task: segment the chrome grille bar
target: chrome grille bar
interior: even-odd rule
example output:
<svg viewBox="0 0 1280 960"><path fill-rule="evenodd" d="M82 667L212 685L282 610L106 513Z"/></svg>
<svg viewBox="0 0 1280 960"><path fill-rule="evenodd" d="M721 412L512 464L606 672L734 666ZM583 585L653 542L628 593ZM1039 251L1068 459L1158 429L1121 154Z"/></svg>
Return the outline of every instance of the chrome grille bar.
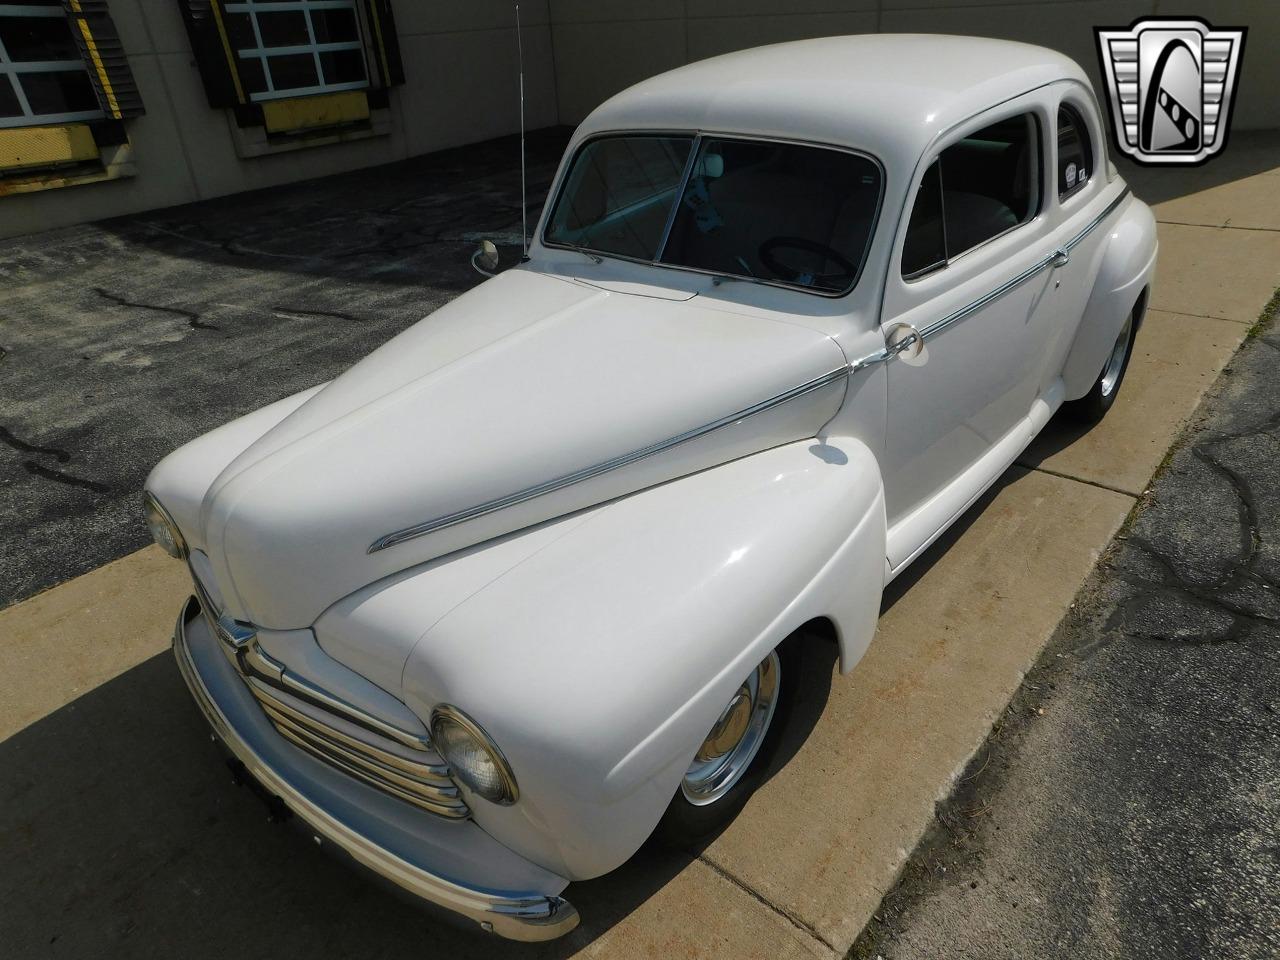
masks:
<svg viewBox="0 0 1280 960"><path fill-rule="evenodd" d="M326 763L389 794L439 816L461 820L471 815L468 807L449 775L449 770L424 735L388 723L295 674L259 646L256 628L247 623L241 636L233 636L218 627L230 621L216 608L192 567L191 572L203 614L251 692L279 734L294 745Z"/></svg>
<svg viewBox="0 0 1280 960"><path fill-rule="evenodd" d="M447 768L434 753L424 751L421 760L410 760L394 752L395 746L390 742L376 743L377 735L370 733L367 740L349 735L322 721L289 701L289 694L275 689L257 677L246 677L247 685L279 733L293 744L333 766L390 794L443 817L459 819L469 816L469 809L456 787L447 775Z"/></svg>

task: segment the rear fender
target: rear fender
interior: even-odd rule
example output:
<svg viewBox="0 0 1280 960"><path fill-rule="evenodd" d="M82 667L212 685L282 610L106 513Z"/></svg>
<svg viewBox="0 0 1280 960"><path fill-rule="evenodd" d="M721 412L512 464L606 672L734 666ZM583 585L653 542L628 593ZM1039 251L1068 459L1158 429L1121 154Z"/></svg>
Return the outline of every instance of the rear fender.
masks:
<svg viewBox="0 0 1280 960"><path fill-rule="evenodd" d="M406 702L425 718L436 704L449 702L471 714L499 743L520 782L521 799L505 808L476 800L471 806L480 825L514 850L575 880L598 875L623 863L654 829L696 750L736 687L770 650L808 620L825 615L836 625L845 670L858 660L875 630L884 575L885 531L883 491L877 463L870 450L854 439L832 438L788 444L627 497L596 511L454 607L412 648L402 684Z"/></svg>
<svg viewBox="0 0 1280 960"><path fill-rule="evenodd" d="M1067 400L1079 399L1088 393L1095 383L1127 317L1137 308L1139 324L1154 275L1157 247L1155 219L1149 206L1134 197L1124 208L1116 223L1106 231L1105 246L1092 292L1063 369L1064 395Z"/></svg>

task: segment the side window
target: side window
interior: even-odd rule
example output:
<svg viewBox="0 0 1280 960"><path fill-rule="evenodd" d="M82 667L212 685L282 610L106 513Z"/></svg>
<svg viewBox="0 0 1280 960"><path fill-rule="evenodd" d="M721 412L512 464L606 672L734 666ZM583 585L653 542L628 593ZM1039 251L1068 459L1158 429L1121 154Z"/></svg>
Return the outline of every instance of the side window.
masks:
<svg viewBox="0 0 1280 960"><path fill-rule="evenodd" d="M1057 168L1058 199L1063 200L1085 186L1093 171L1093 157L1087 128L1077 109L1064 104L1059 109L1057 119L1057 141L1058 145Z"/></svg>
<svg viewBox="0 0 1280 960"><path fill-rule="evenodd" d="M947 257L945 229L943 215L943 195L940 160L935 160L923 176L908 226L902 257L902 271L904 278L912 279L945 265Z"/></svg>
<svg viewBox="0 0 1280 960"><path fill-rule="evenodd" d="M924 174L908 226L902 258L903 278L910 279L942 266L972 248L1034 218L1039 206L1039 129L1033 114L1023 114L998 122L973 133L944 150Z"/></svg>

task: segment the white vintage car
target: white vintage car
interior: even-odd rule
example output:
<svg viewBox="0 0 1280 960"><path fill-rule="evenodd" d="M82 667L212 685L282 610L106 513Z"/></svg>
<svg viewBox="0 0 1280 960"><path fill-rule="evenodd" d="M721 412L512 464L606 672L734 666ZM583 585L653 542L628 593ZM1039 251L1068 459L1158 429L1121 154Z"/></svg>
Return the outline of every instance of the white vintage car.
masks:
<svg viewBox="0 0 1280 960"><path fill-rule="evenodd" d="M976 38L868 35L782 44L699 62L643 82L604 103L575 131L525 259L410 328L336 379L225 425L166 457L146 482L149 522L158 543L190 566L195 588L178 621L174 647L183 674L219 741L317 839L412 892L507 938L550 940L578 924L565 885L618 868L653 834L684 844L715 830L738 811L760 780L792 706L797 660L808 643L837 642L842 671L852 670L874 634L883 588L981 496L1061 406L1087 421L1101 418L1117 395L1152 282L1157 242L1153 217L1108 162L1104 127L1086 77L1074 62L1046 49Z"/></svg>

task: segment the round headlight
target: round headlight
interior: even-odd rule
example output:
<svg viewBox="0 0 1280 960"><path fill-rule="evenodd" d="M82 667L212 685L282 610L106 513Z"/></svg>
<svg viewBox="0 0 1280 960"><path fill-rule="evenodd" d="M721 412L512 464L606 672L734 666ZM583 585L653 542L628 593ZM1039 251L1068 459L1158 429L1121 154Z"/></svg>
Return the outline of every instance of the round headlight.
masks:
<svg viewBox="0 0 1280 960"><path fill-rule="evenodd" d="M187 554L187 546L181 533L167 512L151 494L147 493L145 497L145 510L147 526L154 540L167 554L177 559L184 559Z"/></svg>
<svg viewBox="0 0 1280 960"><path fill-rule="evenodd" d="M514 775L502 753L481 727L459 709L446 704L436 706L431 715L431 731L433 745L449 766L451 776L454 780L488 801L503 805L513 804L518 798L518 790Z"/></svg>

